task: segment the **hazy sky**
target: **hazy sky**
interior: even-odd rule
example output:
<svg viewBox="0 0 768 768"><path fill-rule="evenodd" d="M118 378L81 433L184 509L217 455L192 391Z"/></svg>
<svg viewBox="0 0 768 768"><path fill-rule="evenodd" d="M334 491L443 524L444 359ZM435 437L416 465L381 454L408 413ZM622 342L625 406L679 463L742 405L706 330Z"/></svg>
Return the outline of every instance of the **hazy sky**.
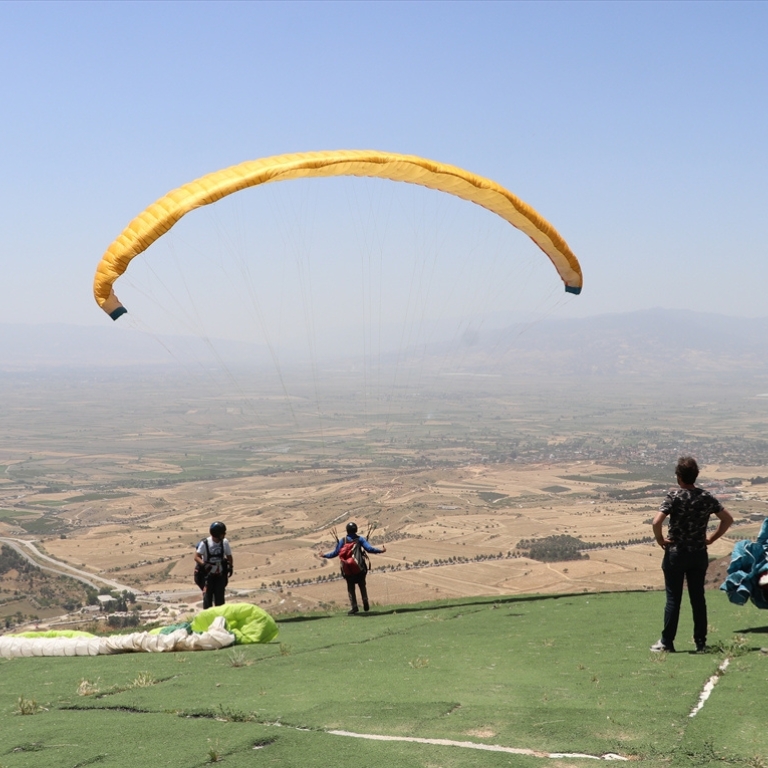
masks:
<svg viewBox="0 0 768 768"><path fill-rule="evenodd" d="M0 3L0 143L2 160L0 190L0 322L110 324L91 298L92 273L104 250L135 215L164 193L203 174L246 160L280 153L320 149L369 148L416 154L467 168L507 186L554 223L583 263L584 294L557 307L557 313L585 315L659 307L764 317L768 254L762 227L768 205L768 3L700 3L264 2L68 2ZM563 290L553 270L552 287Z"/></svg>

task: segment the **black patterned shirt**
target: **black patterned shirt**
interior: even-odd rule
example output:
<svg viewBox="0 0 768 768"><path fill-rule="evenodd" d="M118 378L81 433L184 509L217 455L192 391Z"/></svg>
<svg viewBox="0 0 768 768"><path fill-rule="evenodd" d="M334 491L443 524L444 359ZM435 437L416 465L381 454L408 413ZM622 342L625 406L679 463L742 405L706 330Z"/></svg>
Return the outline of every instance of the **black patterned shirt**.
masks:
<svg viewBox="0 0 768 768"><path fill-rule="evenodd" d="M669 492L660 506L660 511L669 516L669 528L668 537L674 544L683 549L692 550L706 549L706 533L710 515L719 513L723 508L720 502L707 491L700 488L688 489L681 488Z"/></svg>

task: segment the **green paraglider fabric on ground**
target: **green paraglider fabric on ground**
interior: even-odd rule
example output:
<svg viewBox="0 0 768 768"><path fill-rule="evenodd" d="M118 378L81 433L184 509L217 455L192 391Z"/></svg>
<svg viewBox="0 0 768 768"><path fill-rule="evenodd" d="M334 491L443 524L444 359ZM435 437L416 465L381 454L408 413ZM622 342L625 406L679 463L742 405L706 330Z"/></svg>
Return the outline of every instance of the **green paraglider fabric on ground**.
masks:
<svg viewBox="0 0 768 768"><path fill-rule="evenodd" d="M248 603L234 603L209 608L196 615L191 623L192 632L205 632L217 616L223 616L227 623L227 630L234 634L236 639L236 644L268 643L278 634L278 628L276 622L267 612L255 605Z"/></svg>
<svg viewBox="0 0 768 768"><path fill-rule="evenodd" d="M73 630L48 630L46 631L30 631L18 633L13 635L17 637L34 638L56 638L60 637L71 638L93 638L97 636L88 632Z"/></svg>

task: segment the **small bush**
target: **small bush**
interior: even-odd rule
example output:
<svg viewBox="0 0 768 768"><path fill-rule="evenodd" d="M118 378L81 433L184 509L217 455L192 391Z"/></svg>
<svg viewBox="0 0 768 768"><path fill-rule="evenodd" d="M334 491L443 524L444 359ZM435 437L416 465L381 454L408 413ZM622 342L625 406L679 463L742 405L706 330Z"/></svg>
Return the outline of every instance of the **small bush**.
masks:
<svg viewBox="0 0 768 768"><path fill-rule="evenodd" d="M253 715L248 713L231 709L220 705L219 708L219 719L231 722L252 722L254 719Z"/></svg>
<svg viewBox="0 0 768 768"><path fill-rule="evenodd" d="M712 649L729 657L735 657L744 655L749 652L749 648L747 638L741 635L735 635L730 641L719 641L712 645Z"/></svg>
<svg viewBox="0 0 768 768"><path fill-rule="evenodd" d="M158 682L151 673L145 671L140 673L131 684L131 688L141 688L150 687L154 685Z"/></svg>
<svg viewBox="0 0 768 768"><path fill-rule="evenodd" d="M208 753L208 763L216 763L222 761L222 756L218 746L218 741L215 746L213 745L209 746Z"/></svg>
<svg viewBox="0 0 768 768"><path fill-rule="evenodd" d="M41 711L47 711L45 708L40 706L35 699L27 699L23 696L19 696L17 703L16 714L23 715L34 715Z"/></svg>
<svg viewBox="0 0 768 768"><path fill-rule="evenodd" d="M99 678L94 682L89 681L83 677L80 682L77 689L77 695L82 696L86 696L95 695L101 692L99 685Z"/></svg>
<svg viewBox="0 0 768 768"><path fill-rule="evenodd" d="M251 665L252 661L246 659L245 653L241 650L232 650L228 656L229 665L233 667L242 667Z"/></svg>

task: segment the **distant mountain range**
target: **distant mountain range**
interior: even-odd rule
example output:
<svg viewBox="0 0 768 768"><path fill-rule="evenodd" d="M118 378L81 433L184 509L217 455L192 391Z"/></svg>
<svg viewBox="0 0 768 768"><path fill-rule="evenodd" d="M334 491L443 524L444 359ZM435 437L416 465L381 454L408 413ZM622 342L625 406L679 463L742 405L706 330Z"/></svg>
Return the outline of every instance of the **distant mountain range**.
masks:
<svg viewBox="0 0 768 768"><path fill-rule="evenodd" d="M215 362L218 355L221 359L230 361L254 355L255 349L243 343L221 340L211 341L196 337L162 337L109 325L103 327L60 324L25 325L0 323L0 370L10 371L61 368L184 365L202 360ZM265 358L266 350L261 350L260 358Z"/></svg>
<svg viewBox="0 0 768 768"><path fill-rule="evenodd" d="M467 331L458 339L392 351L390 358L416 357L429 368L448 373L505 373L510 370L532 374L589 377L640 375L657 377L711 374L738 374L768 375L768 318L740 318L688 311L656 309L626 313L602 315L579 319L550 319L498 328ZM159 337L111 326L91 327L57 324L35 325L0 324L0 370L8 372L62 368L183 365L192 363L273 365L270 350L265 346L193 337ZM336 352L334 364L344 363L343 354Z"/></svg>
<svg viewBox="0 0 768 768"><path fill-rule="evenodd" d="M709 374L768 374L768 318L741 318L679 310L653 309L619 314L609 314L569 320L547 320L526 325L517 325L488 335L482 345L492 358L496 357L517 368L539 373L558 373L581 376L643 375L657 378Z"/></svg>

